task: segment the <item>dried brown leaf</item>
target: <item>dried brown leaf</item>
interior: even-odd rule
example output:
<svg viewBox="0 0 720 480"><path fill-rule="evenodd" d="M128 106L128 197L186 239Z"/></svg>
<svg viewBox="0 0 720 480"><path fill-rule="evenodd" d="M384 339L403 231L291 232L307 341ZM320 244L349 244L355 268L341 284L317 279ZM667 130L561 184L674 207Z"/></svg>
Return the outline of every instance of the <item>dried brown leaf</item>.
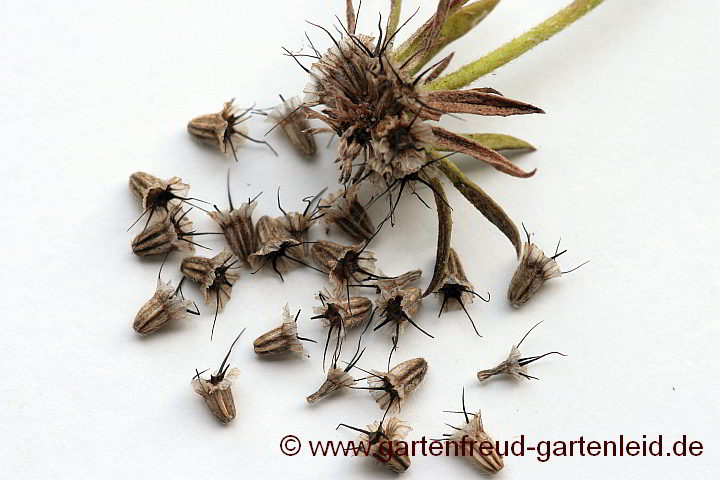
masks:
<svg viewBox="0 0 720 480"><path fill-rule="evenodd" d="M441 182L436 176L427 180L432 185L434 194L438 218L438 234L436 260L433 275L430 283L423 294L424 297L434 292L443 279L450 252L452 225L451 209Z"/></svg>
<svg viewBox="0 0 720 480"><path fill-rule="evenodd" d="M487 89L469 89L465 90L438 90L429 92L429 102L431 107L447 113L464 113L491 116L505 116L538 113L545 113L542 109L529 104L493 93L488 93Z"/></svg>

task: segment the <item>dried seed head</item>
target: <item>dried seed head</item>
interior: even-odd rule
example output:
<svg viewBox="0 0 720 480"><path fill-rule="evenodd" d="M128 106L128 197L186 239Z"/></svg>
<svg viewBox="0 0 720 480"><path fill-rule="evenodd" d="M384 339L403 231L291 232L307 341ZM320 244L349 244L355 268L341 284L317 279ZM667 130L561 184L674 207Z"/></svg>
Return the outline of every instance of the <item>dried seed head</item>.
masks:
<svg viewBox="0 0 720 480"><path fill-rule="evenodd" d="M301 311L298 311L294 319L290 313L289 306L286 304L283 310L283 324L258 337L254 342L254 350L257 355L275 355L290 352L298 353L309 358L309 355L302 344L300 340L310 340L298 336L297 329L297 319Z"/></svg>
<svg viewBox="0 0 720 480"><path fill-rule="evenodd" d="M320 208L324 209L324 220L327 225L336 225L355 240L360 241L368 240L375 234L376 230L370 218L362 204L357 200L358 186L356 185L346 189L342 189L335 193L331 194L320 202Z"/></svg>
<svg viewBox="0 0 720 480"><path fill-rule="evenodd" d="M566 272L561 271L557 263L556 259L568 250L559 251L560 241L552 257L547 257L542 250L530 241L530 234L525 230L527 242L523 244L519 264L511 280L508 290L508 298L514 308L518 308L532 298L541 286L547 281L578 269L587 263L586 262Z"/></svg>
<svg viewBox="0 0 720 480"><path fill-rule="evenodd" d="M368 455L378 463L381 463L396 473L405 472L411 465L408 449L399 442L403 441L412 428L405 422L396 417L390 417L385 424L377 421L367 426L367 431L343 424L339 425L361 432L357 442L363 445L354 451L355 455Z"/></svg>
<svg viewBox="0 0 720 480"><path fill-rule="evenodd" d="M489 292L487 300L475 292L473 286L466 277L462 264L459 257L454 249L450 248L444 276L440 286L434 293L441 295L443 299L438 318L443 311L463 309L468 317L477 335L480 335L472 319L466 309L466 305L473 302L475 295L485 302L489 302Z"/></svg>
<svg viewBox="0 0 720 480"><path fill-rule="evenodd" d="M257 196L253 199L241 204L239 208L235 209L233 204L229 186L229 171L228 174L228 190L229 210L225 211L220 211L215 205L215 211L207 213L220 227L226 240L232 251L243 263L247 263L249 255L253 253L257 250L258 239L252 219L252 214L257 205Z"/></svg>
<svg viewBox="0 0 720 480"><path fill-rule="evenodd" d="M159 278L158 278L156 291L151 299L146 302L138 312L133 323L133 327L136 332L142 335L146 335L154 332L169 323L175 322L186 318L193 304L192 300L187 300L178 296L180 286L176 289L172 287L172 281L165 283Z"/></svg>
<svg viewBox="0 0 720 480"><path fill-rule="evenodd" d="M200 373L196 371L196 375L192 380L191 384L195 392L202 396L212 413L223 423L227 423L234 419L236 415L235 405L231 387L232 383L240 374L240 370L236 368L231 369L227 361L234 345L245 330L243 329L231 346L218 371L207 380L200 377Z"/></svg>
<svg viewBox="0 0 720 480"><path fill-rule="evenodd" d="M382 372L373 370L367 381L372 395L381 409L394 412L399 411L409 396L423 380L427 372L428 365L424 358L414 358L401 363L391 369L387 372Z"/></svg>
<svg viewBox="0 0 720 480"><path fill-rule="evenodd" d="M492 438L484 429L481 416L481 410L476 413L467 413L464 400L464 389L463 392L463 408L462 412L449 411L448 413L464 413L465 423L457 427L451 427L456 431L452 434L445 434L449 441L454 441L456 445L460 445L460 454L469 460L472 465L480 470L485 474L492 475L498 473L504 466L503 456L496 449L496 443ZM468 415L473 415L471 420Z"/></svg>
<svg viewBox="0 0 720 480"><path fill-rule="evenodd" d="M234 156L236 148L248 138L248 128L243 122L247 120L250 108L241 112L238 107L233 105L234 99L229 101L224 103L223 109L217 113L202 115L191 120L188 124L188 131L192 138L202 143L212 146L228 156L231 152Z"/></svg>
<svg viewBox="0 0 720 480"><path fill-rule="evenodd" d="M373 139L372 145L374 155L370 155L368 159L368 165L370 169L389 183L395 179L400 178L419 171L426 162L426 148L432 145L434 137L431 127L419 119L418 114L410 118L403 115L398 117L388 117L379 122L372 133Z"/></svg>
<svg viewBox="0 0 720 480"><path fill-rule="evenodd" d="M367 280L375 278L375 264L376 260L373 253L365 250L367 242L359 243L351 246L347 246L325 240L321 240L314 243L311 250L312 255L316 262L326 268L328 272L332 296L339 297L347 294L350 284L361 284Z"/></svg>
<svg viewBox="0 0 720 480"><path fill-rule="evenodd" d="M565 355L557 351L550 352L540 355L522 358L519 350L519 346L534 328L543 322L537 322L525 335L517 345L513 345L507 359L495 367L490 369L482 370L478 372L477 377L481 383L496 375L503 374L507 374L516 379L538 379L538 378L527 374L527 365L536 361L544 357L552 354Z"/></svg>
<svg viewBox="0 0 720 480"><path fill-rule="evenodd" d="M337 368L333 368L328 371L326 380L316 392L307 397L307 402L313 404L335 391L354 385L355 381L351 375L347 371Z"/></svg>
<svg viewBox="0 0 720 480"><path fill-rule="evenodd" d="M307 132L310 128L306 113L303 109L301 100L297 95L286 100L281 96L282 103L268 114L268 118L280 126L294 148L303 155L308 156L313 156L316 152L316 145L313 135Z"/></svg>
<svg viewBox="0 0 720 480"><path fill-rule="evenodd" d="M190 210L183 212L181 205L174 205L169 213L165 214L159 219L152 223L132 240L131 246L134 254L141 256L164 254L177 250L190 253L194 252L194 244L189 238L194 234L192 222L186 217Z"/></svg>

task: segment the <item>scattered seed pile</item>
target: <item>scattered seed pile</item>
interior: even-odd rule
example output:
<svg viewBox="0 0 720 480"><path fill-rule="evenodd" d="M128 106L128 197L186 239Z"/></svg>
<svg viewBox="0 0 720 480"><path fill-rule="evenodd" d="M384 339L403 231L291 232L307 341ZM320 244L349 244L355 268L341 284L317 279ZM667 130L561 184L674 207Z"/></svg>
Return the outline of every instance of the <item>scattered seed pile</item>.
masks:
<svg viewBox="0 0 720 480"><path fill-rule="evenodd" d="M477 335L481 336L467 309L475 298L491 301L477 293L464 271L460 255L451 247L452 211L443 187L443 176L510 240L520 260L506 295L515 308L529 301L545 281L563 275L556 260L564 251L548 257L526 236L526 242L500 206L475 184L448 157L457 153L469 155L510 176L529 178L536 172L520 169L497 151L533 148L525 142L505 135L450 132L435 123L448 114L501 116L543 113L540 108L508 98L491 88L444 89L443 73L450 63L452 54L431 64L436 53L480 22L499 1L439 0L436 13L398 48L393 43L405 24L399 25L401 1L393 0L386 26L379 22L376 37L356 33L356 11L348 0L346 21L338 26L338 35L321 26L314 25L332 41L332 48L321 54L310 41L311 53L287 52L310 77L303 96L289 98L270 111L238 108L230 99L218 113L202 115L188 122L191 137L237 159L237 150L245 140L268 144L251 137L245 121L253 115L264 115L282 130L299 154L311 157L316 151L315 134L330 133L338 138L339 189L307 199L303 212L285 212L279 204L282 216L253 218L259 195L236 207L232 200L228 173L228 208L224 211L206 201L189 196L190 185L177 177L163 179L142 171L131 174L129 187L142 206L142 229L130 243L135 255L164 257L176 250L185 254L180 267L183 278L177 287L163 281L161 265L155 293L140 309L132 326L138 334L148 335L191 314L201 315L198 306L183 297L182 284L186 278L198 285L215 319L232 297L233 287L244 269L273 271L281 280L294 268L311 268L326 275L327 281L319 286L311 319L321 321L328 330L321 367L325 370L330 349L330 365L323 383L306 400L313 404L344 388L368 390L384 414L365 429L344 425L361 433L360 440L377 460L391 448L395 454L384 465L399 473L410 468L410 456L399 454L393 443L404 439L411 427L396 416L423 380L429 367L424 358L414 358L390 367L393 353L408 326L432 337L415 319L419 307L430 293L440 297L440 312L462 308ZM395 210L404 193L414 192L418 183L431 189L438 217L438 235L435 267L428 285L418 286L422 273L418 268L396 276L384 274L370 246L386 224L393 224ZM484 430L480 414L467 414L463 394L464 422L443 438L461 444L462 454L484 473L494 474L504 467L502 456L496 450L479 446L492 439ZM240 373L227 362L239 334L218 369L206 379L196 370L191 384L220 422L227 423L236 417L231 385ZM256 355L307 355L298 327L300 313L283 306L282 323L253 341ZM370 329L387 333L393 341L385 371L363 369L358 365L365 351L362 344ZM557 351L523 358L518 350L527 333L500 365L476 373L480 383L499 373L530 380L527 365ZM228 248L211 257L194 255L199 235L223 235ZM318 222L343 231L353 242L344 244L310 236ZM197 232L188 213L194 208L207 212L220 232ZM348 329L362 330L348 362L340 362ZM378 201L387 202L387 213L375 224L367 210ZM363 371L368 386L360 386L354 371ZM312 127L309 120L319 121L324 126ZM311 56L312 65L302 63Z"/></svg>

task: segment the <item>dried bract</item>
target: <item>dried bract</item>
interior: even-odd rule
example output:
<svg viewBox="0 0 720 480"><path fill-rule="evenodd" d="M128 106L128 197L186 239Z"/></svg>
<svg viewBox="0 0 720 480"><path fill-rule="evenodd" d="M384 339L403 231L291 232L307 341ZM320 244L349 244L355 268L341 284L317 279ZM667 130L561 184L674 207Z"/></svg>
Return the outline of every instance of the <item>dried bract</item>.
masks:
<svg viewBox="0 0 720 480"><path fill-rule="evenodd" d="M359 201L357 197L358 191L358 185L346 189L342 189L335 193L331 194L320 202L320 206L324 211L324 222L329 225L335 225L357 241L369 240L374 234L376 230L368 214L363 206Z"/></svg>
<svg viewBox="0 0 720 480"><path fill-rule="evenodd" d="M227 361L232 350L235 344L245 330L243 329L231 346L219 369L207 380L200 377L200 373L196 371L196 375L192 380L191 384L195 392L202 396L208 406L215 417L223 423L227 423L234 419L236 415L236 410L233 396L231 388L232 383L240 374L240 370L236 368L231 369Z"/></svg>
<svg viewBox="0 0 720 480"><path fill-rule="evenodd" d="M305 156L313 156L316 152L316 146L314 138L312 134L308 133L310 126L305 112L302 108L302 102L297 95L286 100L281 96L282 103L268 113L268 118L280 126L294 148L300 153Z"/></svg>
<svg viewBox="0 0 720 480"><path fill-rule="evenodd" d="M198 314L200 313L189 309L193 304L192 300L187 300L178 295L180 288L180 284L177 288L173 288L171 281L165 283L159 278L158 278L156 291L151 299L146 302L137 313L133 323L133 327L136 332L142 335L146 335L152 333L170 323L176 322L185 319L189 313Z"/></svg>
<svg viewBox="0 0 720 480"><path fill-rule="evenodd" d="M194 243L187 238L194 236L193 224L187 217L189 210L184 212L181 206L175 205L168 214L163 215L162 218L152 223L133 239L131 244L133 253L140 256L144 256L164 254L177 250L190 253L194 252Z"/></svg>
<svg viewBox="0 0 720 480"><path fill-rule="evenodd" d="M399 411L409 396L423 380L427 372L428 365L424 358L414 358L398 364L387 372L383 372L372 370L367 380L372 395L381 409L394 412Z"/></svg>
<svg viewBox="0 0 720 480"><path fill-rule="evenodd" d="M390 417L385 425L381 422L375 422L367 426L367 430L362 429L345 424L339 425L362 433L356 442L360 444L354 452L356 456L368 456L374 459L377 463L381 463L396 473L405 472L411 465L407 444L404 439L412 428L405 422L396 417Z"/></svg>
<svg viewBox="0 0 720 480"><path fill-rule="evenodd" d="M544 357L552 354L565 355L559 352L555 351L535 356L521 358L519 347L523 340L528 336L530 332L542 322L537 322L525 335L517 345L513 345L507 359L495 367L490 369L482 370L478 372L477 377L481 383L496 375L507 374L517 379L538 379L538 378L527 374L527 365L536 361Z"/></svg>
<svg viewBox="0 0 720 480"><path fill-rule="evenodd" d="M300 340L313 341L308 339L298 336L297 329L297 319L301 311L298 311L294 319L290 313L289 306L286 304L283 310L283 324L258 337L254 342L254 350L256 354L261 356L282 354L289 352L294 352L309 357L309 355L302 344Z"/></svg>

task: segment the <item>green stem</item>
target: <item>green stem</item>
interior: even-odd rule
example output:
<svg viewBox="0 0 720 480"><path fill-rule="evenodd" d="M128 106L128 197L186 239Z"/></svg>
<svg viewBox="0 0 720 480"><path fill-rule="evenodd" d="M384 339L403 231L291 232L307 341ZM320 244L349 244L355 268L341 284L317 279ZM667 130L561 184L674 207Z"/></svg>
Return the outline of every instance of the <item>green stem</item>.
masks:
<svg viewBox="0 0 720 480"><path fill-rule="evenodd" d="M402 7L402 0L391 0L391 5L390 12L387 24L386 33L386 37L388 39L394 35L397 30L400 18Z"/></svg>
<svg viewBox="0 0 720 480"><path fill-rule="evenodd" d="M576 0L554 15L525 33L483 57L462 67L454 72L439 78L424 87L431 90L452 90L461 88L504 65L561 31L600 4L604 0Z"/></svg>

